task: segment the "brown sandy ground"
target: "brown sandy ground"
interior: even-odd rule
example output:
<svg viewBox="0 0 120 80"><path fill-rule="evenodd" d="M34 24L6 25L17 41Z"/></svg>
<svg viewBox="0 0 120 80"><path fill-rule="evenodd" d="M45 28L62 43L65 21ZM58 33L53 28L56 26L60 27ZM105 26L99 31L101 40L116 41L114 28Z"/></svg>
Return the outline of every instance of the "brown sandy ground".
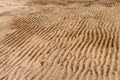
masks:
<svg viewBox="0 0 120 80"><path fill-rule="evenodd" d="M25 0L27 1L21 0L22 1L16 0L0 0L0 80L120 80L120 7L119 0L33 0Z"/></svg>

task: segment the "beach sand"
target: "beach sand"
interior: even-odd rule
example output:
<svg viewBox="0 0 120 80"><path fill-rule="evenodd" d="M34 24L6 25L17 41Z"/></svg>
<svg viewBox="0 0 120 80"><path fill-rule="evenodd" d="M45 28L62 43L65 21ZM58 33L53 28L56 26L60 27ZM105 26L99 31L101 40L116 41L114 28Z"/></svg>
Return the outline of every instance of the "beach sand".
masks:
<svg viewBox="0 0 120 80"><path fill-rule="evenodd" d="M119 0L0 0L0 80L120 80L120 5Z"/></svg>

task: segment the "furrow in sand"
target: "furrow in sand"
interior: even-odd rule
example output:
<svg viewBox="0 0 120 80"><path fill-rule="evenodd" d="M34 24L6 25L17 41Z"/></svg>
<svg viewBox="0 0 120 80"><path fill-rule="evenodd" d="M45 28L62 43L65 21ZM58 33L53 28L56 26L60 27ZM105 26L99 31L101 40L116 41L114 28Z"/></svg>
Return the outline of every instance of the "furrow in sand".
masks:
<svg viewBox="0 0 120 80"><path fill-rule="evenodd" d="M16 72L18 69L16 66L10 73L8 77L8 80L13 80L16 74Z"/></svg>
<svg viewBox="0 0 120 80"><path fill-rule="evenodd" d="M25 57L21 60L20 61L17 57L17 60L19 60L18 63L13 66L12 64L13 67L9 70L6 72L6 76L13 68L14 70L14 67L16 67L21 63L23 63L21 62L26 60L24 59Z"/></svg>
<svg viewBox="0 0 120 80"><path fill-rule="evenodd" d="M22 42L24 42L24 41L21 41L22 39L24 39L24 40L27 39L29 36L27 35L27 32L26 32L26 36L24 35L23 38L17 41L18 43L15 43L18 44L19 43L20 46L22 44ZM39 31L37 33L39 33ZM21 34L20 34L21 35ZM22 37L22 36L21 37ZM25 37L24 36L25 36ZM26 36L27 36L27 37ZM25 39L24 38L25 38ZM16 39L17 40L17 39ZM11 40L12 41L12 40ZM21 42L20 41L21 41Z"/></svg>
<svg viewBox="0 0 120 80"><path fill-rule="evenodd" d="M35 32L35 30L38 30L38 28L40 29L42 29L42 27L39 28L38 25L35 25L39 23L39 21L37 21L38 23L35 23L36 22L36 20L34 20L34 18L31 18L33 20L32 23L31 22L27 22L27 23L23 24L23 22L21 22L23 20L23 21L26 21L27 20L21 19L21 20L18 20L18 23L15 25L16 26L18 27L18 31L12 35L12 36L10 35L10 38L8 37L8 40L10 41L11 40L14 42L13 40L15 40L23 36L28 35L28 34L31 34L31 32L34 34L33 32ZM4 41L7 42L6 45L8 43L11 43L7 41ZM26 34L23 34L23 33L28 32ZM22 23L23 25L21 25ZM19 36L18 38L17 36ZM16 39L14 39L15 37ZM19 28L21 28L19 29ZM32 32L32 31L34 31ZM13 37L13 36L15 36ZM13 38L13 40L12 39ZM39 17L38 17L39 18ZM20 21L20 22L19 22ZM18 27L19 26L19 27ZM26 26L27 26L27 27ZM21 40L21 39L20 39Z"/></svg>
<svg viewBox="0 0 120 80"><path fill-rule="evenodd" d="M54 66L54 61L57 62L59 60L59 57L55 57L58 58L58 60L54 60L50 58L53 58L56 59L50 55L50 57L48 58L48 61L50 61L51 62L51 60L53 61L53 66ZM62 55L63 52L62 53L59 53L59 50L57 52L58 52L58 56L60 55ZM38 77L40 77L39 75ZM55 54L55 53L54 53ZM57 53L56 53L57 54ZM56 55L57 56L57 55ZM54 69L54 68L53 68ZM45 71L46 72L46 71ZM49 73L49 72L48 72ZM46 75L47 75L47 74Z"/></svg>
<svg viewBox="0 0 120 80"><path fill-rule="evenodd" d="M57 34L55 34L54 36L52 36L53 38L51 39L51 36L53 33L52 33L53 31L47 35L44 35L44 37L42 38L49 39L50 40L51 39L52 40L56 38L60 38L60 35L61 37L64 36L64 34L67 34L67 31L72 30L68 28L65 28L65 27L69 26L71 24L75 23L73 21L69 21L69 22L72 22L70 24L66 24L66 26L64 26L64 30L62 24L61 25L58 25L56 26L57 27L57 26L62 26L62 27L59 28L56 28L56 30L55 30L57 32ZM60 34L60 32L63 32L63 34ZM61 35L63 35L61 36ZM64 23L63 23L64 24ZM49 35L50 35L50 36ZM49 39L50 38L50 39Z"/></svg>
<svg viewBox="0 0 120 80"><path fill-rule="evenodd" d="M106 51L108 55L106 55L106 59L105 66L106 64L109 69L111 65L111 59L112 61L111 57L112 55L110 54L115 52L113 51L114 47L112 42L115 42L111 39L115 37L112 37L112 33L111 35L112 31L111 32L109 28L110 27L111 28L114 26L110 24L109 25L109 27L106 23L106 26L108 26L108 28L106 28L106 31L109 31L106 33L110 36L107 37L109 38L107 42L108 42L106 46L107 47L107 51ZM112 75L110 78L110 70L108 73L109 79L111 79Z"/></svg>
<svg viewBox="0 0 120 80"><path fill-rule="evenodd" d="M29 37L30 33L26 32L26 31L30 31L30 29L25 29L27 30L22 32L23 33L20 33L21 31L22 30L18 31L20 34L15 36L14 35L13 39L9 39L9 41L10 42L4 43L10 45L14 43L12 42L15 42L14 45L15 43L18 44L16 43L21 41L22 42L21 40L24 40L25 37L25 39ZM26 25L22 26L25 27L25 26Z"/></svg>
<svg viewBox="0 0 120 80"><path fill-rule="evenodd" d="M35 73L31 73L29 77L29 79L36 78L38 78L35 76L38 76L35 74L39 74L39 76L38 77L40 78L44 75L45 77L44 73L45 75L48 71L48 69L52 69L50 68L54 66L51 66L51 63L49 64L43 65L47 67L44 69L43 67L43 70L41 69L38 70L38 68L34 69L37 71ZM58 51L54 50L53 52L55 55L50 58L52 59L57 55L55 53ZM49 61L51 62L51 60ZM41 70L42 70L42 71L41 72Z"/></svg>
<svg viewBox="0 0 120 80"><path fill-rule="evenodd" d="M21 32L17 31L17 32L9 36L7 36L7 38L1 41L4 42L2 43L7 42L7 40L11 40L11 38L16 38L13 36L17 35L16 36L22 33L24 31L22 29L25 29L24 25L26 24L22 24L25 22L23 17L23 19L19 18L21 19L17 19L15 24L13 25L17 24L19 24L21 21L21 27L20 28L23 28L21 29L18 28L18 30L21 30ZM29 16L28 18L30 18ZM22 23L22 21L23 21L23 22ZM17 25L17 26L18 26L19 25ZM22 26L23 26L24 27L22 27Z"/></svg>
<svg viewBox="0 0 120 80"><path fill-rule="evenodd" d="M79 41L77 45L73 48L76 48L73 50L76 50L76 58L80 58L78 57L82 54L80 54L82 49L81 49L83 45L84 44L86 43L84 43L87 37L85 36L87 31L85 28L85 24L82 24L83 27L84 25L83 29L80 30L80 33L84 35L83 39L81 40L83 41ZM80 35L80 34L79 33L79 35Z"/></svg>
<svg viewBox="0 0 120 80"><path fill-rule="evenodd" d="M101 75L101 79L103 79L103 69L101 63L102 63L101 58L102 53L103 55L103 51L102 50L105 39L105 34L104 36L103 31L100 27L99 29L99 33L100 37L99 44L98 53L96 59L99 60L99 66L97 68L98 74L98 78L100 73Z"/></svg>
<svg viewBox="0 0 120 80"><path fill-rule="evenodd" d="M93 75L93 79L97 79L98 78L102 79L101 72L102 71L97 71L97 69L96 65L99 65L99 60L97 60L95 59L99 56L96 55L98 55L98 51L96 50L99 50L99 46L98 48L97 45L98 47L101 42L101 35L99 33L99 28L95 30L94 31L94 36L97 38L93 40L96 40L93 42L93 46L97 46L92 48L94 49L92 49L88 52L91 52L91 55L89 56L92 56L92 62L91 69L92 71L91 72Z"/></svg>
<svg viewBox="0 0 120 80"><path fill-rule="evenodd" d="M82 51L81 48L84 48L86 42L87 42L87 30L85 30L83 33L85 34L85 38L84 38L83 42L79 48L78 52L77 53L78 53L77 57L80 61L79 63L83 62L85 60L84 54L82 54ZM83 71L85 67L84 67L84 64L83 67L79 67L78 71L75 73L75 76L73 77L73 79L77 79L79 76L82 70ZM85 32L85 33L84 32ZM82 65L81 66L82 66Z"/></svg>
<svg viewBox="0 0 120 80"><path fill-rule="evenodd" d="M56 54L58 55L55 57L54 58L52 61L53 62L51 66L50 71L46 72L46 75L42 78L41 76L41 79L45 80L43 79L47 80L48 79L52 80L50 79L54 77L51 77L53 74L54 76L57 71L53 69L55 69L55 67L59 66L59 70L60 68L59 64L60 66L59 62L60 58L64 51L64 50L59 51L59 49ZM49 76L50 73L54 73L50 75ZM38 75L38 77L39 77L39 76Z"/></svg>
<svg viewBox="0 0 120 80"><path fill-rule="evenodd" d="M96 19L101 20L107 18L107 16L105 12L101 10L100 11L98 10L92 9L88 11L93 14L92 17Z"/></svg>
<svg viewBox="0 0 120 80"><path fill-rule="evenodd" d="M96 41L95 43L94 41L94 46L97 46L93 48L93 51L92 48L90 52L92 52L92 53L91 57L93 54L93 58L92 58L94 63L96 63L96 65L99 65L99 62L101 61L94 59L98 57L97 55L99 54L98 51L100 47L99 48L100 45L102 36L101 36L99 28L95 30L97 31L95 33ZM97 71L97 68L94 67L92 68L96 69L97 74L97 77L101 79L102 79L101 76L101 70L99 71ZM92 70L91 73L92 75ZM94 76L95 76L95 75L94 74Z"/></svg>
<svg viewBox="0 0 120 80"><path fill-rule="evenodd" d="M13 51L12 49L10 52ZM24 44L23 43L23 45L24 45ZM23 47L23 46L22 45L22 47Z"/></svg>
<svg viewBox="0 0 120 80"><path fill-rule="evenodd" d="M109 35L108 37L109 33L107 33L107 30L104 30L104 34L105 32L107 36L106 35L106 40L107 42L105 44L105 49L106 47L104 54L102 56L102 60L104 60L103 66L105 66L104 69L103 76L104 74L103 78L104 76L104 79L108 79L109 69L109 63L107 63L107 57L110 53L109 52L109 46L108 48L109 42Z"/></svg>
<svg viewBox="0 0 120 80"><path fill-rule="evenodd" d="M72 30L71 28L69 29L69 28L62 29L62 31L59 30L55 32L57 32L56 35L53 35L52 37L54 37L52 39L53 39L59 36L60 39L60 35L62 39L62 36L64 36L65 33L67 35L68 34L68 32L70 32ZM75 24L76 22L74 21L72 22L72 24L71 24L72 27L72 24ZM71 38L71 37L69 37L69 35L68 36L65 36L66 38ZM46 36L51 39L51 36ZM63 34L60 34L61 31ZM68 24L67 26L69 26ZM69 31L70 30L70 31ZM53 33L52 33L53 34ZM58 35L57 35L58 34Z"/></svg>
<svg viewBox="0 0 120 80"><path fill-rule="evenodd" d="M61 39L60 40L61 42Z"/></svg>
<svg viewBox="0 0 120 80"><path fill-rule="evenodd" d="M75 35L79 32L77 31L82 27L79 27L82 20L81 18L80 21L77 22L77 21L76 20L77 23L76 24L74 29L71 35L72 40L76 39L77 37L77 35Z"/></svg>
<svg viewBox="0 0 120 80"><path fill-rule="evenodd" d="M120 78L119 79L120 70L120 66L119 68L120 64L119 65L120 61L120 57L119 59L120 55L119 52L120 54L120 41L119 43L120 38L120 34L117 32L117 38L115 40L117 41L116 45L116 49L117 48L115 52L118 52L116 53L117 55L116 59L117 57L116 65L117 63L117 69L115 73L116 80L119 80ZM115 41L114 42L115 44Z"/></svg>
<svg viewBox="0 0 120 80"><path fill-rule="evenodd" d="M95 65L96 65L94 60L95 56L97 53L96 54L94 49L96 48L94 47L97 42L98 39L96 30L92 30L93 32L93 43L91 44L92 46L91 51L90 49L91 54L89 53L91 61L91 67L90 65L91 69L91 73L93 74L92 79L96 79L98 77L98 73L96 71ZM92 56L92 57L91 58L91 56Z"/></svg>
<svg viewBox="0 0 120 80"><path fill-rule="evenodd" d="M112 42L114 42L113 37L114 36L110 33L114 33L112 31L108 30L109 32L110 38L109 42L110 40L108 47L108 51L109 49L108 53L109 53L107 57L105 58L107 58L106 63L108 66L109 64L109 68L110 68L112 60L111 58L112 58L114 52L113 47L114 49L114 46ZM112 75L112 73L110 69L109 71L109 75L108 73L109 79L113 80L111 79L113 79L113 76L116 77L114 76L116 75Z"/></svg>
<svg viewBox="0 0 120 80"><path fill-rule="evenodd" d="M100 55L102 54L101 47L102 49L101 45L102 47L102 42L104 41L103 36L104 36L101 31L101 29L99 29L97 30L98 34L99 35L97 35L99 39L98 40L96 43L96 47L95 50L96 56L95 61L98 66L97 68L98 76L100 79L103 79L102 75L102 71L103 71L100 65L101 61L100 63L100 58L101 56Z"/></svg>
<svg viewBox="0 0 120 80"><path fill-rule="evenodd" d="M15 53L21 49L20 47L18 48L16 49L18 50L14 50ZM22 46L22 47L24 51L25 44L20 45ZM27 44L29 40L25 42L27 47L29 44ZM18 55L18 54L17 53L17 55Z"/></svg>
<svg viewBox="0 0 120 80"><path fill-rule="evenodd" d="M91 67L92 72L91 70L92 73L90 74L93 74L93 79L96 79L98 76L98 72L96 70L95 66L96 64L94 60L95 56L97 53L93 52L97 50L95 50L90 49L93 50L89 52L94 53L92 55L93 59L92 57L93 61ZM96 35L96 39L99 37L101 36L99 36L95 33L94 35ZM97 43L97 42L95 40L94 45L100 45L95 43ZM98 41L100 42L99 39ZM93 49L95 49L94 47ZM95 30L94 29L94 31L95 31ZM101 39L100 38L100 40L101 40ZM97 75L96 76L96 74L97 74Z"/></svg>
<svg viewBox="0 0 120 80"><path fill-rule="evenodd" d="M81 20L78 26L79 27L78 30L77 30L75 35L77 36L75 37L78 37L76 42L72 48L74 51L78 51L78 48L80 47L77 47L81 45L84 40L83 36L84 34L85 29L86 31L84 22L86 22L86 20L82 19L84 20ZM80 37L82 41L79 41ZM82 40L82 38L83 38L83 39Z"/></svg>
<svg viewBox="0 0 120 80"><path fill-rule="evenodd" d="M77 58L85 57L84 52L83 54L84 50L83 50L86 45L86 43L87 43L89 38L87 32L88 34L89 30L85 30L84 37L85 35L85 40L83 41L81 45L77 46L80 48L77 49L81 52L77 55ZM80 55L80 53L81 53L81 54Z"/></svg>
<svg viewBox="0 0 120 80"><path fill-rule="evenodd" d="M51 48L55 50L56 48L55 49L51 47ZM39 59L39 56L35 56L38 57ZM37 71L39 72L38 69ZM54 46L53 45L53 47L54 47ZM45 50L45 52L46 52L46 51ZM50 51L49 50L49 52L50 52ZM44 52L43 51L43 53L44 53ZM36 73L37 73L37 72L36 71Z"/></svg>
<svg viewBox="0 0 120 80"><path fill-rule="evenodd" d="M8 63L11 64L9 62L12 60L14 61L12 62L10 68L12 65L13 67L14 68L13 64L14 65L17 65L12 63L14 63L20 60L21 57L18 56L18 58L11 57L10 59L11 59L6 65L8 65ZM16 52L19 54L17 55L24 56L25 55L24 52L22 52L24 53L20 55L20 53ZM7 72L8 72L12 69L8 69ZM27 49L25 52L28 51ZM4 67L6 67L5 70L7 67L7 66ZM18 64L20 63L16 63ZM29 49L29 48L28 47L28 49ZM8 68L9 68L9 67L8 67Z"/></svg>
<svg viewBox="0 0 120 80"><path fill-rule="evenodd" d="M83 72L83 73L80 74L79 78L80 80L84 79L84 76L88 74L89 70L88 67L92 66L91 65L91 56L87 56L91 54L89 54L90 49L91 49L93 48L89 46L93 46L89 44L92 43L93 43L97 40L94 38L95 36L93 38L93 35L91 39L91 36L90 36L92 33L94 31L91 31L91 34L89 32L89 35L90 39L89 40L87 44L86 42L86 45L83 50L85 54L84 54L86 58L85 64L85 68ZM93 41L93 39L94 39L94 40Z"/></svg>
<svg viewBox="0 0 120 80"><path fill-rule="evenodd" d="M105 35L105 39L104 37L105 41L103 45L103 51L102 49L103 52L101 56L101 65L104 66L105 66L106 56L108 55L107 52L108 54L107 48L108 50L107 46L108 42L107 41L109 38L105 29L101 29L103 30L103 34ZM107 67L107 65L105 69L104 67L103 74L104 76L103 77L104 79L108 79L108 71L109 71ZM106 74L106 75L105 76L105 74Z"/></svg>
<svg viewBox="0 0 120 80"><path fill-rule="evenodd" d="M119 49L118 43L119 45L118 40L119 40L118 33L116 29L115 28L113 34L114 32L113 37L114 38L112 44L113 44L112 57L111 61L110 74L109 76L111 80L115 78L114 77L116 78L119 73L117 74L116 75L119 64L117 64L118 58L117 54L118 56L119 52L118 48ZM118 77L118 79L119 79L119 78Z"/></svg>

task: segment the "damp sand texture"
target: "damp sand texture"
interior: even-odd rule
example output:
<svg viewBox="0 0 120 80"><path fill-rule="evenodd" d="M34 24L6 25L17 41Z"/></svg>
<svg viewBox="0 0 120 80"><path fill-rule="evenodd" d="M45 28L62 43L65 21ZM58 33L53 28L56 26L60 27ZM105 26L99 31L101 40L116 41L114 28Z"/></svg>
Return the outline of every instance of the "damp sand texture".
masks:
<svg viewBox="0 0 120 80"><path fill-rule="evenodd" d="M119 0L33 0L35 1L29 0L25 2L23 0L19 1L15 0L4 0L6 1L1 0L0 7L0 80L120 80L120 5ZM13 18L9 21L8 18Z"/></svg>

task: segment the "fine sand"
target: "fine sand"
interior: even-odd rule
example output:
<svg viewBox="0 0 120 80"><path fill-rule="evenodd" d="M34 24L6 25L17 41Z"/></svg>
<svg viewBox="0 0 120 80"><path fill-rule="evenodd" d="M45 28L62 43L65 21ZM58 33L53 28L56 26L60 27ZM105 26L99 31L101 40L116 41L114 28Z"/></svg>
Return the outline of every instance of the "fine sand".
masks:
<svg viewBox="0 0 120 80"><path fill-rule="evenodd" d="M0 80L120 80L120 0L0 0Z"/></svg>

